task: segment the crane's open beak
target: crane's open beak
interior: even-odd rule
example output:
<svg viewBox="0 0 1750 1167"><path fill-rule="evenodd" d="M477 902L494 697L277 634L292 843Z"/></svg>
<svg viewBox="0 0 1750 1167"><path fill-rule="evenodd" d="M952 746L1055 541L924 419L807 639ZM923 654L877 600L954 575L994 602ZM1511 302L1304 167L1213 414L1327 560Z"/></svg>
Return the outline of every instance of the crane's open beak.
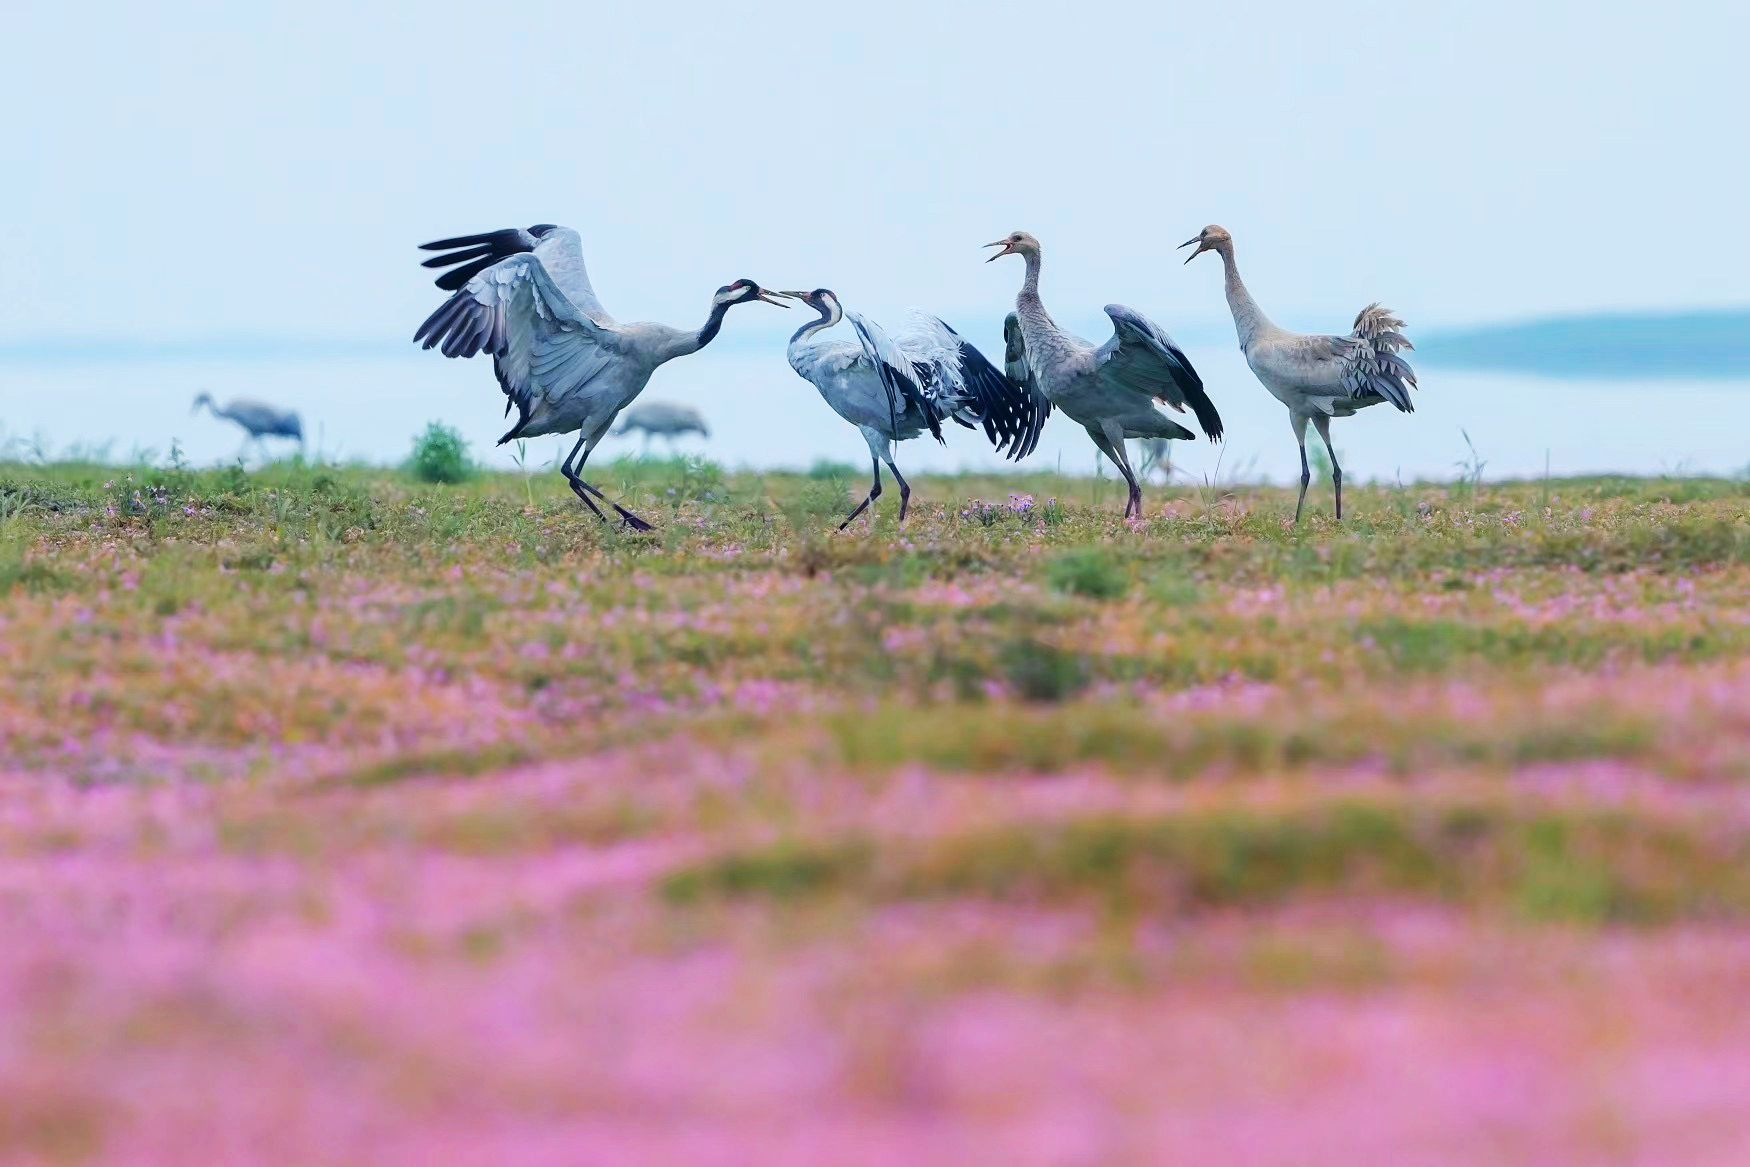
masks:
<svg viewBox="0 0 1750 1167"><path fill-rule="evenodd" d="M1186 260L1186 264L1208 249L1203 244L1202 235L1191 239L1180 245L1176 249L1182 249L1197 243L1198 247Z"/></svg>
<svg viewBox="0 0 1750 1167"><path fill-rule="evenodd" d="M1000 247L1005 249L988 258L986 262L990 262L1014 252L1010 241L1005 239L982 245L984 247Z"/></svg>
<svg viewBox="0 0 1750 1167"><path fill-rule="evenodd" d="M806 302L808 298L809 293L801 291L777 291L772 294L779 296Z"/></svg>
<svg viewBox="0 0 1750 1167"><path fill-rule="evenodd" d="M756 299L776 306L788 309L790 305L777 298L788 295L788 293L774 292L761 288L757 294Z"/></svg>

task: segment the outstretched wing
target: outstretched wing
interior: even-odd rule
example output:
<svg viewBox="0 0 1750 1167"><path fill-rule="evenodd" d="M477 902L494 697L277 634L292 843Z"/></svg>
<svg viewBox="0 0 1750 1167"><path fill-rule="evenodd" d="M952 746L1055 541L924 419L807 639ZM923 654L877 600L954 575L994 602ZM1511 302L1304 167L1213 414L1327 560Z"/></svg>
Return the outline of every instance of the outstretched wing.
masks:
<svg viewBox="0 0 1750 1167"><path fill-rule="evenodd" d="M581 239L575 230L550 224L537 224L525 230L511 228L477 235L455 237L420 245L420 249L447 252L422 262L426 268L453 267L435 280L437 286L449 291L461 290L470 280L498 262L517 254L539 254L551 279L579 311L604 325L613 325L613 319L604 310L591 286L582 254Z"/></svg>
<svg viewBox="0 0 1750 1167"><path fill-rule="evenodd" d="M580 391L620 356L619 333L578 310L545 269L539 247L535 253L511 255L478 274L426 320L413 339L428 349L439 346L446 357L470 357L484 350L493 356L495 374L509 401L519 409L520 426L543 399L565 398Z"/></svg>
<svg viewBox="0 0 1750 1167"><path fill-rule="evenodd" d="M1108 386L1143 393L1181 411L1189 404L1208 438L1219 441L1223 431L1221 419L1188 357L1164 331L1145 316L1119 304L1107 304L1104 310L1114 323L1114 336L1094 353L1096 376Z"/></svg>
<svg viewBox="0 0 1750 1167"><path fill-rule="evenodd" d="M851 322L866 355L873 363L887 397L892 433L899 433L900 418L914 406L924 419L932 435L939 441L944 441L940 425L941 410L932 407L917 379L920 375L911 358L878 325L857 313L846 310L844 316Z"/></svg>
<svg viewBox="0 0 1750 1167"><path fill-rule="evenodd" d="M1413 345L1398 330L1404 326L1387 308L1375 303L1362 310L1356 318L1354 330L1348 337L1331 337L1332 349L1338 360L1345 389L1355 400L1384 399L1403 412L1414 412L1408 390L1418 385L1413 370L1397 353L1401 349L1414 349Z"/></svg>
<svg viewBox="0 0 1750 1167"><path fill-rule="evenodd" d="M965 341L952 327L935 317L917 313L914 327L899 343L932 366L938 392L936 397L961 424L981 423L989 441L997 451L1015 461L1034 450L1051 405L1040 392L999 372L976 347Z"/></svg>
<svg viewBox="0 0 1750 1167"><path fill-rule="evenodd" d="M543 234L553 229L553 224L538 224L526 230L511 228L480 234L454 237L419 245L421 250L448 252L423 261L421 266L434 269L453 266L453 270L442 274L435 281L439 288L452 292L461 289L468 281L491 265L512 255L532 252Z"/></svg>

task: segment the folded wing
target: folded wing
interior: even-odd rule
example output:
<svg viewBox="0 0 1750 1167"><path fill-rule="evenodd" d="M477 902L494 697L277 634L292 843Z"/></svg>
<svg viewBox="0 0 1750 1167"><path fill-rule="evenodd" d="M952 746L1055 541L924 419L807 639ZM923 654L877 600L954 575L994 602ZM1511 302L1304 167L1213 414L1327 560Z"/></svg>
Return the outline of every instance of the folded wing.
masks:
<svg viewBox="0 0 1750 1167"><path fill-rule="evenodd" d="M916 313L909 332L900 338L901 347L914 355L914 365L923 364L931 369L925 392L962 425L980 424L993 447L1014 461L1033 451L1051 407L1043 395L997 370L976 347L965 341L953 328L934 316Z"/></svg>
<svg viewBox="0 0 1750 1167"><path fill-rule="evenodd" d="M846 310L844 316L851 322L866 355L875 367L887 399L892 433L899 433L901 417L913 406L921 414L931 433L939 441L944 441L940 424L944 411L934 407L919 383L920 373L907 353L874 322L859 314Z"/></svg>

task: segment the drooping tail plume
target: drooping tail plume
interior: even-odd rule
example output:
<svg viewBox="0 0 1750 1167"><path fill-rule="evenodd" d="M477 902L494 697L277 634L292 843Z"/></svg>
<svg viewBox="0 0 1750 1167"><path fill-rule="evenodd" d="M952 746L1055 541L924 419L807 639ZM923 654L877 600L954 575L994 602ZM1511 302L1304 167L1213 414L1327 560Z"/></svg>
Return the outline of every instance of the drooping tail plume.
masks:
<svg viewBox="0 0 1750 1167"><path fill-rule="evenodd" d="M1351 395L1356 398L1375 397L1383 398L1404 412L1413 412L1414 407L1408 391L1417 385L1415 371L1397 354L1399 350L1415 348L1399 330L1405 325L1387 308L1375 302L1360 311L1350 337L1344 338L1345 348L1341 355L1345 367L1344 382Z"/></svg>

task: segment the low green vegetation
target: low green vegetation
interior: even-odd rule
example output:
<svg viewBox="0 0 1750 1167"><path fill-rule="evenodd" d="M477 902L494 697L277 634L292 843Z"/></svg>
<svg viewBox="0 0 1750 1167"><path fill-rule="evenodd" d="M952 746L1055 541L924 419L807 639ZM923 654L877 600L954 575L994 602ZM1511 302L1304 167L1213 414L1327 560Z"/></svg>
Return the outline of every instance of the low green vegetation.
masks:
<svg viewBox="0 0 1750 1167"><path fill-rule="evenodd" d="M1739 479L1582 479L1489 484L1475 455L1454 483L1347 487L1342 525L1318 499L1296 528L1290 488L1151 489L1133 521L1114 482L1040 474L916 478L905 524L892 491L841 532L868 479L848 466L750 475L691 458L601 460L589 479L655 524L647 534L597 522L549 467L467 472L461 444L434 429L409 467L0 464L0 858L9 874L0 942L19 1055L0 1070L29 1161L78 1161L94 1145L138 1151L141 1065L203 1065L228 1115L271 1096L274 1131L320 1090L350 1123L363 1105L446 1140L457 1098L571 1146L600 1132L599 1108L664 1120L680 1097L701 1113L743 1114L757 1095L852 1098L833 1133L887 1114L1035 1115L1015 1081L1097 1083L1132 1116L1242 1103L1266 1066L1295 1113L1337 1089L1344 1114L1381 1112L1345 1067L1371 1041L1381 1084L1414 1063L1437 1101L1471 1089L1477 1066L1558 1066L1597 1163L1675 1145L1706 1124L1685 1097L1666 1138L1626 1143L1610 1116L1662 1067L1736 1065L1749 894L1750 493ZM1550 1117L1540 1093L1525 1112L1534 1159ZM517 1160L481 1143L456 1152L474 1162ZM166 1161L201 1161L202 1149L165 1143ZM582 1059L555 1094L554 1057Z"/></svg>
<svg viewBox="0 0 1750 1167"><path fill-rule="evenodd" d="M456 428L434 421L416 438L409 462L409 470L419 482L434 484L456 484L466 480L471 472L466 443Z"/></svg>

